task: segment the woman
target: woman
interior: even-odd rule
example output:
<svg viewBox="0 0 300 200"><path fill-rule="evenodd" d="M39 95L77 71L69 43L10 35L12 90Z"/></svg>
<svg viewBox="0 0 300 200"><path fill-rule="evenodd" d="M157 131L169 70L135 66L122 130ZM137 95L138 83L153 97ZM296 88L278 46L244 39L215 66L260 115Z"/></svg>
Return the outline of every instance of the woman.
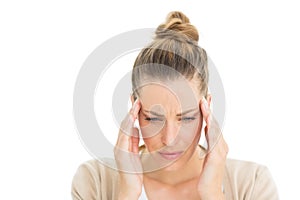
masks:
<svg viewBox="0 0 300 200"><path fill-rule="evenodd" d="M203 200L230 199L253 199L258 200L266 199L270 200L278 199L275 185L267 168L258 164L242 161L227 159L228 147L214 118L210 109L211 97L208 93L208 79L207 58L205 50L198 46L198 33L195 27L191 25L188 18L182 12L171 12L167 17L166 22L158 27L153 42L141 51L135 61L132 76L133 93L131 97L132 108L121 124L119 135L115 148L115 160L118 171L107 167L95 160L88 161L79 167L73 179L72 190L73 199L155 199L199 199ZM204 134L208 145L207 150L200 146L199 141L201 134ZM145 144L139 148L140 134ZM137 119L139 124L139 129L133 126Z"/></svg>

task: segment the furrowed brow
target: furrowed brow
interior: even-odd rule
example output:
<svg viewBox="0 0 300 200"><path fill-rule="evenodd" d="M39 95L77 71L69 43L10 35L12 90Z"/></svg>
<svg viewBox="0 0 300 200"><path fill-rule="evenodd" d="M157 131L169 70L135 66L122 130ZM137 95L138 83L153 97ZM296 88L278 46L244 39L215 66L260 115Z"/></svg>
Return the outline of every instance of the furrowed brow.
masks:
<svg viewBox="0 0 300 200"><path fill-rule="evenodd" d="M176 116L181 116L187 114L191 112L199 109L198 106L197 108L193 108L185 111L181 113L176 114ZM144 112L149 113L156 116L163 117L164 117L164 115L153 111L144 110Z"/></svg>
<svg viewBox="0 0 300 200"><path fill-rule="evenodd" d="M200 108L196 107L198 108L193 108L185 111L176 115L176 116L180 116L190 113L190 112L198 110Z"/></svg>
<svg viewBox="0 0 300 200"><path fill-rule="evenodd" d="M144 110L144 112L149 113L156 116L160 117L164 117L164 115L162 114L157 113L153 111Z"/></svg>

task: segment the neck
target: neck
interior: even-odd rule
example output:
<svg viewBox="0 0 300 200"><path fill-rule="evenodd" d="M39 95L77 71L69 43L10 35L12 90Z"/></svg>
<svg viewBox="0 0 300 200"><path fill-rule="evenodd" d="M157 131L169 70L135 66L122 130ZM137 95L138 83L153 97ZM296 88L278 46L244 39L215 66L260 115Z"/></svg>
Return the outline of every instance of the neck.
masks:
<svg viewBox="0 0 300 200"><path fill-rule="evenodd" d="M170 166L167 167L153 172L149 172L144 174L145 177L150 179L164 184L173 185L179 185L179 184L194 180L195 179L199 180L198 179L201 173L203 165L203 159L199 159L199 155L200 151L202 151L200 147L198 146L194 151L189 160L188 161L183 163L180 167L176 167Z"/></svg>

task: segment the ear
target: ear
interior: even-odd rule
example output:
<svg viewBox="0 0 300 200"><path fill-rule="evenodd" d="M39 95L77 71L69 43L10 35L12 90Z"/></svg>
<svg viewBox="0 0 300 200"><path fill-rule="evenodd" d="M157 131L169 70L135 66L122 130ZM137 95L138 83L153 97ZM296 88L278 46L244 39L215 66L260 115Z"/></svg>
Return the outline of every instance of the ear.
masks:
<svg viewBox="0 0 300 200"><path fill-rule="evenodd" d="M207 94L207 96L206 100L208 104L208 107L210 107L211 100L212 98L211 94Z"/></svg>

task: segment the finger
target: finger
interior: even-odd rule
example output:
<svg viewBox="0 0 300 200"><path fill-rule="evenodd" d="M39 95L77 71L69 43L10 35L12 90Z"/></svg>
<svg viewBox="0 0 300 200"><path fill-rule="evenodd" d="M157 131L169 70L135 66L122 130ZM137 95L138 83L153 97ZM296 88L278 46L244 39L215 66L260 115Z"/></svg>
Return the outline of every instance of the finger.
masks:
<svg viewBox="0 0 300 200"><path fill-rule="evenodd" d="M210 151L212 144L211 146L212 143L210 138L209 137L210 133L209 135L209 130L207 125L204 129L205 136L207 143L207 147L208 151Z"/></svg>
<svg viewBox="0 0 300 200"><path fill-rule="evenodd" d="M132 107L122 122L120 128L117 143L114 150L115 158L117 165L119 170L125 172L141 172L142 170L141 164L139 162L139 156L138 152L139 146L139 134L138 129L134 127L134 123L138 115L140 108L141 108L139 100L137 99L134 103Z"/></svg>
<svg viewBox="0 0 300 200"><path fill-rule="evenodd" d="M204 97L201 101L200 105L202 114L205 121L206 122L206 126L204 130L206 139L207 140L208 150L209 151L211 151L218 142L220 139L220 137L222 134L217 121L214 117L211 111L205 98Z"/></svg>
<svg viewBox="0 0 300 200"><path fill-rule="evenodd" d="M117 166L119 171L133 173L138 173L142 172L142 167L140 163L139 156L138 148L139 138L137 137L129 136L120 131L120 136L118 140L117 144L114 149L114 154ZM137 128L133 128L134 135L138 133L138 129Z"/></svg>
<svg viewBox="0 0 300 200"><path fill-rule="evenodd" d="M139 134L139 130L137 128L133 128L133 136L131 138L131 142L132 152L138 154L139 152L139 140L140 142Z"/></svg>
<svg viewBox="0 0 300 200"><path fill-rule="evenodd" d="M214 161L219 162L217 161L221 162L225 160L226 160L227 155L229 150L228 147L228 146L225 140L222 135L219 138L219 139L215 145L213 149L210 153L212 156L213 154L214 159L217 159Z"/></svg>
<svg viewBox="0 0 300 200"><path fill-rule="evenodd" d="M138 113L140 109L140 103L138 99L134 102L134 103L132 107L124 119L121 124L117 142L116 146L125 150L133 151L132 150L131 136L137 137L139 136L133 135L134 126L134 122L137 117Z"/></svg>
<svg viewBox="0 0 300 200"><path fill-rule="evenodd" d="M227 142L226 142L224 137L223 134L219 137L221 138L219 139L221 144L220 147L221 145L221 150L223 154L227 155L229 151L229 148Z"/></svg>
<svg viewBox="0 0 300 200"><path fill-rule="evenodd" d="M132 129L134 125L134 123L138 115L139 111L141 107L139 99L137 99L134 103L132 107L127 114L121 124L120 128L123 132L125 134L129 136L132 136Z"/></svg>
<svg viewBox="0 0 300 200"><path fill-rule="evenodd" d="M205 98L204 99L204 96L200 102L200 108L203 118L205 121L208 127L210 126L211 112L207 102Z"/></svg>
<svg viewBox="0 0 300 200"><path fill-rule="evenodd" d="M141 107L139 98L137 98L134 103L132 107L129 112L130 116L131 115L133 119L133 122L137 117Z"/></svg>
<svg viewBox="0 0 300 200"><path fill-rule="evenodd" d="M131 138L121 130L120 129L117 141L115 147L117 149L129 151L131 151Z"/></svg>
<svg viewBox="0 0 300 200"><path fill-rule="evenodd" d="M208 150L210 151L217 145L220 140L220 139L222 136L222 135L221 131L217 124L213 123L210 123L212 124L208 127L207 125L205 128L205 135L207 142L208 146Z"/></svg>
<svg viewBox="0 0 300 200"><path fill-rule="evenodd" d="M224 138L222 133L218 127L216 128L215 126L211 126L211 128L205 136L206 136L206 140L208 141L208 151L209 153L214 152L218 152L222 154L220 155L227 155L228 151L228 146Z"/></svg>
<svg viewBox="0 0 300 200"><path fill-rule="evenodd" d="M209 149L211 143L209 137L210 133L209 135L210 121L210 114L211 114L210 110L208 106L208 104L205 98L203 97L201 101L200 102L200 109L204 120L206 124L205 128L204 129L205 137L207 142L208 148Z"/></svg>

